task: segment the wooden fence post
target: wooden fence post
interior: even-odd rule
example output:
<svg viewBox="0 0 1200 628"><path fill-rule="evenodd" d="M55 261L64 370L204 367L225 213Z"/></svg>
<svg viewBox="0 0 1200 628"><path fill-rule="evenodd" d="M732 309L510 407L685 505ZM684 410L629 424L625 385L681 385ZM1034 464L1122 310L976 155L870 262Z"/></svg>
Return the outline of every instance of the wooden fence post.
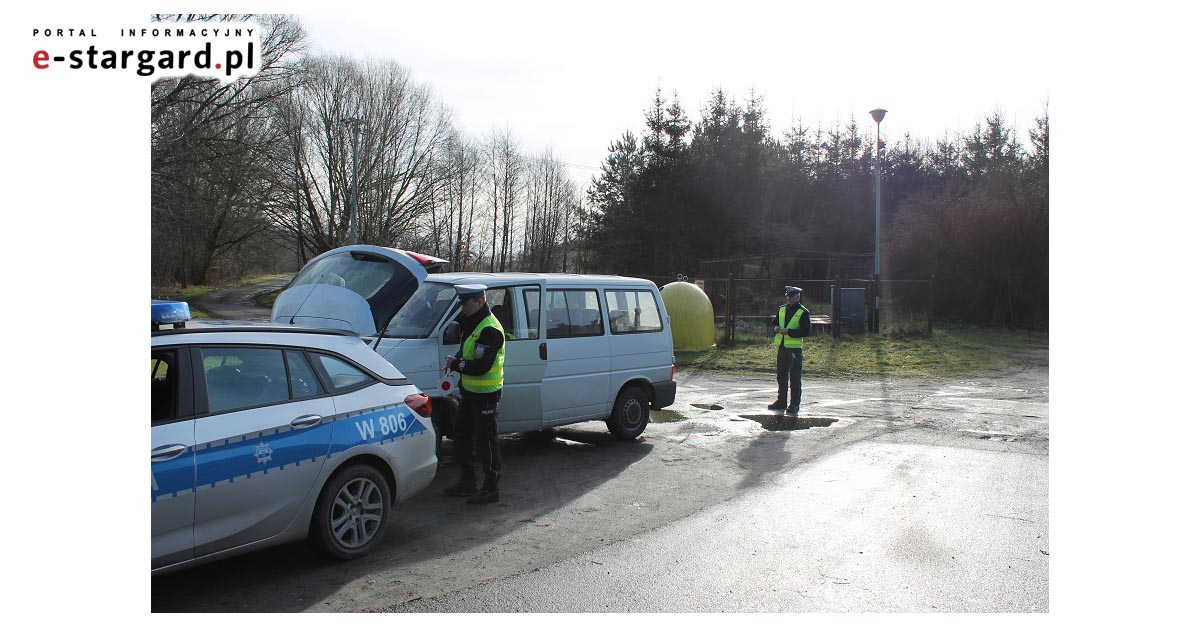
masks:
<svg viewBox="0 0 1200 628"><path fill-rule="evenodd" d="M734 338L734 284L732 272L727 274L726 288L725 311L725 342L727 345L733 342Z"/></svg>
<svg viewBox="0 0 1200 628"><path fill-rule="evenodd" d="M836 339L841 337L841 286L840 275L835 275L833 287L833 293L831 296L831 324L833 337Z"/></svg>

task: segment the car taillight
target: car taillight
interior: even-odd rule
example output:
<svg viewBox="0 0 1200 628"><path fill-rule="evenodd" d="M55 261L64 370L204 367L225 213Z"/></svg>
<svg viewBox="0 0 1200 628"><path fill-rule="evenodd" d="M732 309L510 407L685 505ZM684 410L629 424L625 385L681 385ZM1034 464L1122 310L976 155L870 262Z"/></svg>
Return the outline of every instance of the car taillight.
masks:
<svg viewBox="0 0 1200 628"><path fill-rule="evenodd" d="M421 416L427 418L431 415L432 407L432 402L428 395L421 393L408 395L405 399L405 403L408 407Z"/></svg>

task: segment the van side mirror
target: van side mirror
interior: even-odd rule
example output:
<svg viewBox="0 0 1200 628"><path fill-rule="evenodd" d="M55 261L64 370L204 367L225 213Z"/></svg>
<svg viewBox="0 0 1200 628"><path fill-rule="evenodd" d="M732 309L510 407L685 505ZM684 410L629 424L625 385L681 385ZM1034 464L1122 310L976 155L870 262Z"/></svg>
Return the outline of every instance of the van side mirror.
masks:
<svg viewBox="0 0 1200 628"><path fill-rule="evenodd" d="M443 344L448 345L458 345L461 341L461 325L456 321L452 321L447 324L443 331L442 340Z"/></svg>

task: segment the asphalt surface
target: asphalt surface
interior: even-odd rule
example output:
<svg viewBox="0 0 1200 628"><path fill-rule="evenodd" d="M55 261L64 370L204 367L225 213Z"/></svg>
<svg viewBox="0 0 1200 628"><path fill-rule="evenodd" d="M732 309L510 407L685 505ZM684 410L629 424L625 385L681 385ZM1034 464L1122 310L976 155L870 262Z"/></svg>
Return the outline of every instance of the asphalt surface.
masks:
<svg viewBox="0 0 1200 628"><path fill-rule="evenodd" d="M152 611L399 611L403 612L628 611L786 611L1043 612L1049 609L1048 432L1048 353L1039 350L1011 369L955 380L807 380L800 421L765 410L775 386L765 378L680 372L677 403L660 412L637 443L615 441L598 421L503 440L504 472L499 504L474 507L440 493L457 478L453 468L442 468L430 487L398 508L384 542L373 555L350 563L325 563L303 544L287 545L152 579Z"/></svg>

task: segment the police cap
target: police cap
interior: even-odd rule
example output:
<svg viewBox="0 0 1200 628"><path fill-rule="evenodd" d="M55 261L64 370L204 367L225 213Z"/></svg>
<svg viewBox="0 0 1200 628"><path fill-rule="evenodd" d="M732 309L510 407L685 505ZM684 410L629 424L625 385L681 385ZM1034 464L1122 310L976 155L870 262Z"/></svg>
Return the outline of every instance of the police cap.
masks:
<svg viewBox="0 0 1200 628"><path fill-rule="evenodd" d="M461 285L455 285L457 296L460 300L466 300L484 296L486 286L479 284L465 284Z"/></svg>
<svg viewBox="0 0 1200 628"><path fill-rule="evenodd" d="M803 291L801 288L790 286L785 286L784 292L786 296L794 296L801 295Z"/></svg>

